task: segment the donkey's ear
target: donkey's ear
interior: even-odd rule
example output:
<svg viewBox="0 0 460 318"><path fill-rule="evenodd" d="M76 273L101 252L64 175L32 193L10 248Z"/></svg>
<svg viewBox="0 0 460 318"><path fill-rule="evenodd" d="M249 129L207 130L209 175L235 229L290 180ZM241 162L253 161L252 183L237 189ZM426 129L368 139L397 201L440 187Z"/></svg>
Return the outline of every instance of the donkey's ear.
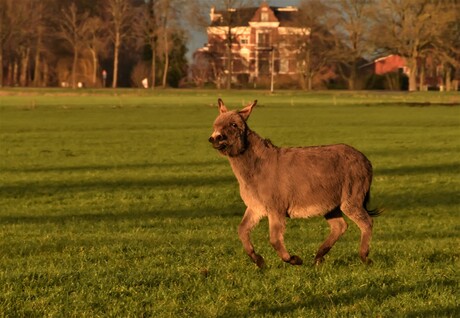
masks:
<svg viewBox="0 0 460 318"><path fill-rule="evenodd" d="M254 106L256 106L257 102L257 100L253 100L255 101L248 105L246 107L239 111L239 113L243 118L246 122L251 113Z"/></svg>
<svg viewBox="0 0 460 318"><path fill-rule="evenodd" d="M218 105L220 114L227 112L228 110L224 104L224 101L223 103L222 99L219 98L218 101Z"/></svg>

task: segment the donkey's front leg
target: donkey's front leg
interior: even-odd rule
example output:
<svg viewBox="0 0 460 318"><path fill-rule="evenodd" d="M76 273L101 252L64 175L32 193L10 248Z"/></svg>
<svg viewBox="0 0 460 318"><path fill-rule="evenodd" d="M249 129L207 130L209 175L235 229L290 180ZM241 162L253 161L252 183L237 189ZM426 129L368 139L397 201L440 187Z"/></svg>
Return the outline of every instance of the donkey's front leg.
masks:
<svg viewBox="0 0 460 318"><path fill-rule="evenodd" d="M284 243L284 235L286 222L285 219L285 214L281 215L282 214L275 214L273 213L268 215L269 222L270 242L273 247L276 251L282 260L293 265L302 265L303 262L301 258L295 255L290 255L287 250Z"/></svg>
<svg viewBox="0 0 460 318"><path fill-rule="evenodd" d="M259 222L262 217L249 208L247 208L245 212L244 216L238 228L238 234L244 248L249 257L254 261L259 268L265 267L265 263L263 257L255 253L254 248L251 242L250 238L250 234L253 229Z"/></svg>

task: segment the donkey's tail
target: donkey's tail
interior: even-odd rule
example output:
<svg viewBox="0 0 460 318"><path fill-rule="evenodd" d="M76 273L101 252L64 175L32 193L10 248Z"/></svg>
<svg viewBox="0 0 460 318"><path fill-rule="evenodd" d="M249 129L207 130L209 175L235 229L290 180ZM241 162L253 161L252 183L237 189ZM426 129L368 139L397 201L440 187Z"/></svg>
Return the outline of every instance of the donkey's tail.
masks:
<svg viewBox="0 0 460 318"><path fill-rule="evenodd" d="M370 192L369 190L366 194L363 204L363 206L364 208L371 217L376 217L380 215L384 212L384 210L383 208L379 208L371 209L373 210L368 209L368 204L370 200Z"/></svg>

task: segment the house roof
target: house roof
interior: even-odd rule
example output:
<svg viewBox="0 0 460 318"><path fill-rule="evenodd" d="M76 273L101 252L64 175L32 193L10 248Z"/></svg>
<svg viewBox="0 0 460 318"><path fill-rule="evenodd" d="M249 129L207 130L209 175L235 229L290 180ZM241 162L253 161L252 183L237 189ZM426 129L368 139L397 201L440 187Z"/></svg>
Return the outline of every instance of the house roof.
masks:
<svg viewBox="0 0 460 318"><path fill-rule="evenodd" d="M299 11L297 8L291 7L284 8L276 7L270 7L274 12L276 17L277 17L280 22L280 25L285 26L289 25L298 24L297 20L299 15Z"/></svg>
<svg viewBox="0 0 460 318"><path fill-rule="evenodd" d="M263 4L259 7L253 7L243 8L224 10L217 10L211 9L211 22L210 26L228 26L229 24L233 27L242 26L249 26L249 22L256 20L260 20L255 17L258 10L262 8ZM290 7L284 7L266 6L271 10L281 26L290 26L296 24L297 17L299 13L297 8L289 6Z"/></svg>

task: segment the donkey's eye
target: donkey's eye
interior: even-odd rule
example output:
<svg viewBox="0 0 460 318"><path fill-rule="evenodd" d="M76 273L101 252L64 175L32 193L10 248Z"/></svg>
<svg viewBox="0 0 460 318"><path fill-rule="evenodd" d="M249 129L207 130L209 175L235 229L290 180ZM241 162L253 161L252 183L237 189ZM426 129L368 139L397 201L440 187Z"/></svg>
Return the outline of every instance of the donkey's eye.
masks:
<svg viewBox="0 0 460 318"><path fill-rule="evenodd" d="M238 125L235 123L231 123L231 127L236 128L238 128Z"/></svg>

